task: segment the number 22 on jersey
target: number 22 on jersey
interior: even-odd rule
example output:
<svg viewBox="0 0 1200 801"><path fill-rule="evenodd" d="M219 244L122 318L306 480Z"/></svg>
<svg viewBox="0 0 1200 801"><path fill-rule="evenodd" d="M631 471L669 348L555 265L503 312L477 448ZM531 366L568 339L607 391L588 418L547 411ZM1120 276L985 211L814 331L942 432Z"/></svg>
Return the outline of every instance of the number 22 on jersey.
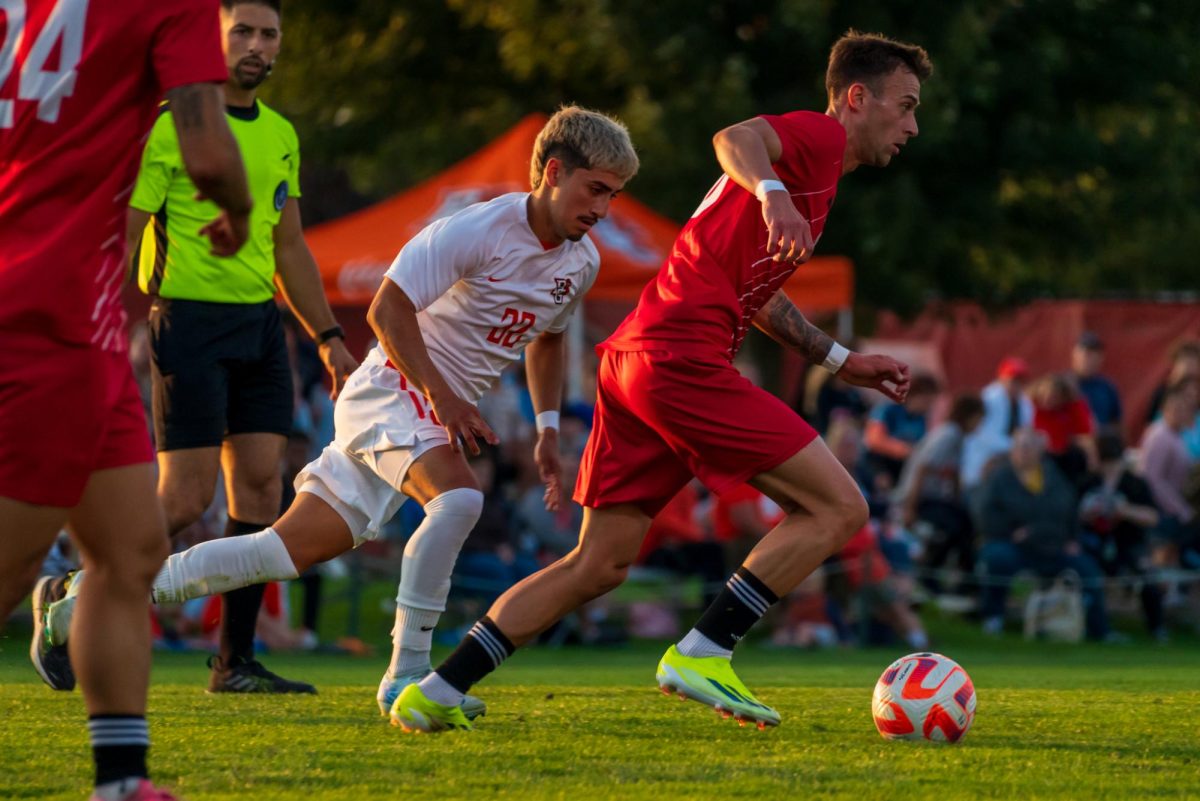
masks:
<svg viewBox="0 0 1200 801"><path fill-rule="evenodd" d="M37 101L37 119L52 124L58 121L62 101L73 93L77 77L76 69L82 56L84 29L87 13L88 0L58 0L29 51L23 64L17 64L17 52L27 32L27 0L0 0L0 22L3 26L3 39L0 43L0 128L13 128L16 101ZM16 100L3 97L4 88L15 69L19 74L16 84ZM57 69L47 69L46 64L54 50L58 51Z"/></svg>
<svg viewBox="0 0 1200 801"><path fill-rule="evenodd" d="M487 341L512 349L520 341L522 336L536 323L536 316L529 312L521 311L508 307L503 312L501 324L492 328L487 337Z"/></svg>

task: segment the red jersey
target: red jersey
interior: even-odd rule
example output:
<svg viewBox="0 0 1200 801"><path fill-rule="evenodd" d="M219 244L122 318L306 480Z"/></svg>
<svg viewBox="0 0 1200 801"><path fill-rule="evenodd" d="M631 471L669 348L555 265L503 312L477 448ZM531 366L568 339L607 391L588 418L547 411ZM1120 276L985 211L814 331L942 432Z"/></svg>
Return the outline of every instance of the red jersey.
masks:
<svg viewBox="0 0 1200 801"><path fill-rule="evenodd" d="M221 49L218 0L17 0L0 5L0 331L32 331L67 344L90 344L108 350L125 349L125 315L118 296L125 274L125 219L143 141L155 117L156 106L166 91L186 84L223 82L227 74Z"/></svg>
<svg viewBox="0 0 1200 801"><path fill-rule="evenodd" d="M723 175L715 184L676 239L671 253L654 281L646 286L635 309L602 347L620 351L665 350L675 354L720 355L732 361L756 315L798 266L792 263L775 261L766 253L767 233L760 203L754 195ZM774 128L782 143L782 156L773 166L802 216L809 222L814 245L819 240L841 176L846 140L845 130L837 120L818 112L794 112L782 115L762 117Z"/></svg>
<svg viewBox="0 0 1200 801"><path fill-rule="evenodd" d="M1047 435L1047 451L1052 454L1062 454L1069 448L1075 436L1091 434L1093 430L1091 412L1085 400L1078 398L1056 409L1036 407L1033 427Z"/></svg>

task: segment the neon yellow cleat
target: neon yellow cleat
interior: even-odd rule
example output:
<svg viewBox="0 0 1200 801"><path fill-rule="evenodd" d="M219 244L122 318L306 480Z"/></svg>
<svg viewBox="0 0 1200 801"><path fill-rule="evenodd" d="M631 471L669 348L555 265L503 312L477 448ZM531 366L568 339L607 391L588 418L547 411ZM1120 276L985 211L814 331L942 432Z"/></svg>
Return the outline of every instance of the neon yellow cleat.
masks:
<svg viewBox="0 0 1200 801"><path fill-rule="evenodd" d="M392 678L386 673L381 681L376 698L382 716L387 718L396 699L405 687L417 683L430 673L430 668ZM477 697L467 694L460 706L467 719L472 721L487 713L486 703Z"/></svg>
<svg viewBox="0 0 1200 801"><path fill-rule="evenodd" d="M706 657L698 658L683 656L673 644L659 662L656 678L661 690L667 695L676 694L682 700L690 699L712 707L724 718L735 718L741 726L753 722L760 730L779 725L781 718L776 710L759 702L732 670L730 660L720 657Z"/></svg>
<svg viewBox="0 0 1200 801"><path fill-rule="evenodd" d="M401 727L405 732L420 732L435 733L457 729L470 731L473 727L460 706L448 706L436 703L428 699L417 684L409 684L399 695L391 707L390 720L392 725Z"/></svg>

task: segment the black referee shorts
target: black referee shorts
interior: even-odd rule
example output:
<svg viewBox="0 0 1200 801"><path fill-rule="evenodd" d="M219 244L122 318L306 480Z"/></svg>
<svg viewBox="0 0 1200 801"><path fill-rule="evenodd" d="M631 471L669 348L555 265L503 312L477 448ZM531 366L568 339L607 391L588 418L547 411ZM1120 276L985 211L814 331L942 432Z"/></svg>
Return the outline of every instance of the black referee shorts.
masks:
<svg viewBox="0 0 1200 801"><path fill-rule="evenodd" d="M161 298L154 301L148 318L152 351L153 415L157 450L162 451L221 445L225 435L247 433L289 434L293 423L293 384L281 314L273 300L255 304L231 304Z"/></svg>

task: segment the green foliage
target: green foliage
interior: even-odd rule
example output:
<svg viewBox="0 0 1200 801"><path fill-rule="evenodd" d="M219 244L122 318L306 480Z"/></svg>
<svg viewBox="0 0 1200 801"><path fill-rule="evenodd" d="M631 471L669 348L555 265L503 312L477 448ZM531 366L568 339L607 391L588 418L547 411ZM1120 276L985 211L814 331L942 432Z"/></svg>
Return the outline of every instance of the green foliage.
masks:
<svg viewBox="0 0 1200 801"><path fill-rule="evenodd" d="M347 172L355 189L375 197L409 186L473 151L526 114L572 101L618 113L626 120L643 157L643 169L630 191L675 219L685 219L719 172L708 143L714 131L757 113L824 108L823 73L828 47L848 27L879 31L926 46L937 70L924 88L920 136L886 172L864 169L845 180L821 251L848 254L859 264L859 296L867 303L912 311L932 294L1002 303L1044 294L1074 295L1194 289L1192 255L1200 249L1200 149L1196 144L1200 111L1194 76L1200 51L1200 5L1180 0L965 0L951 4L926 0L763 0L751 3L734 0L413 0L409 2L288 0L283 57L265 95L298 124L309 167Z"/></svg>
<svg viewBox="0 0 1200 801"><path fill-rule="evenodd" d="M158 655L150 704L151 768L155 778L192 801L409 798L631 799L712 798L898 799L903 798L1176 798L1195 795L1197 767L1195 646L1170 648L1031 645L1015 640L946 647L972 675L980 702L975 726L959 746L884 742L869 718L871 688L898 650L806 652L749 648L738 653L743 676L761 697L781 709L785 724L770 732L742 729L699 706L662 697L653 686L654 663L663 648L524 650L478 689L492 707L473 733L407 737L379 718L373 695L384 661L271 655L269 667L317 682L321 695L298 697L210 696L203 692L206 673L199 655ZM19 644L9 640L0 651L0 798L81 799L90 779L83 704L78 693L53 693L40 684Z"/></svg>

